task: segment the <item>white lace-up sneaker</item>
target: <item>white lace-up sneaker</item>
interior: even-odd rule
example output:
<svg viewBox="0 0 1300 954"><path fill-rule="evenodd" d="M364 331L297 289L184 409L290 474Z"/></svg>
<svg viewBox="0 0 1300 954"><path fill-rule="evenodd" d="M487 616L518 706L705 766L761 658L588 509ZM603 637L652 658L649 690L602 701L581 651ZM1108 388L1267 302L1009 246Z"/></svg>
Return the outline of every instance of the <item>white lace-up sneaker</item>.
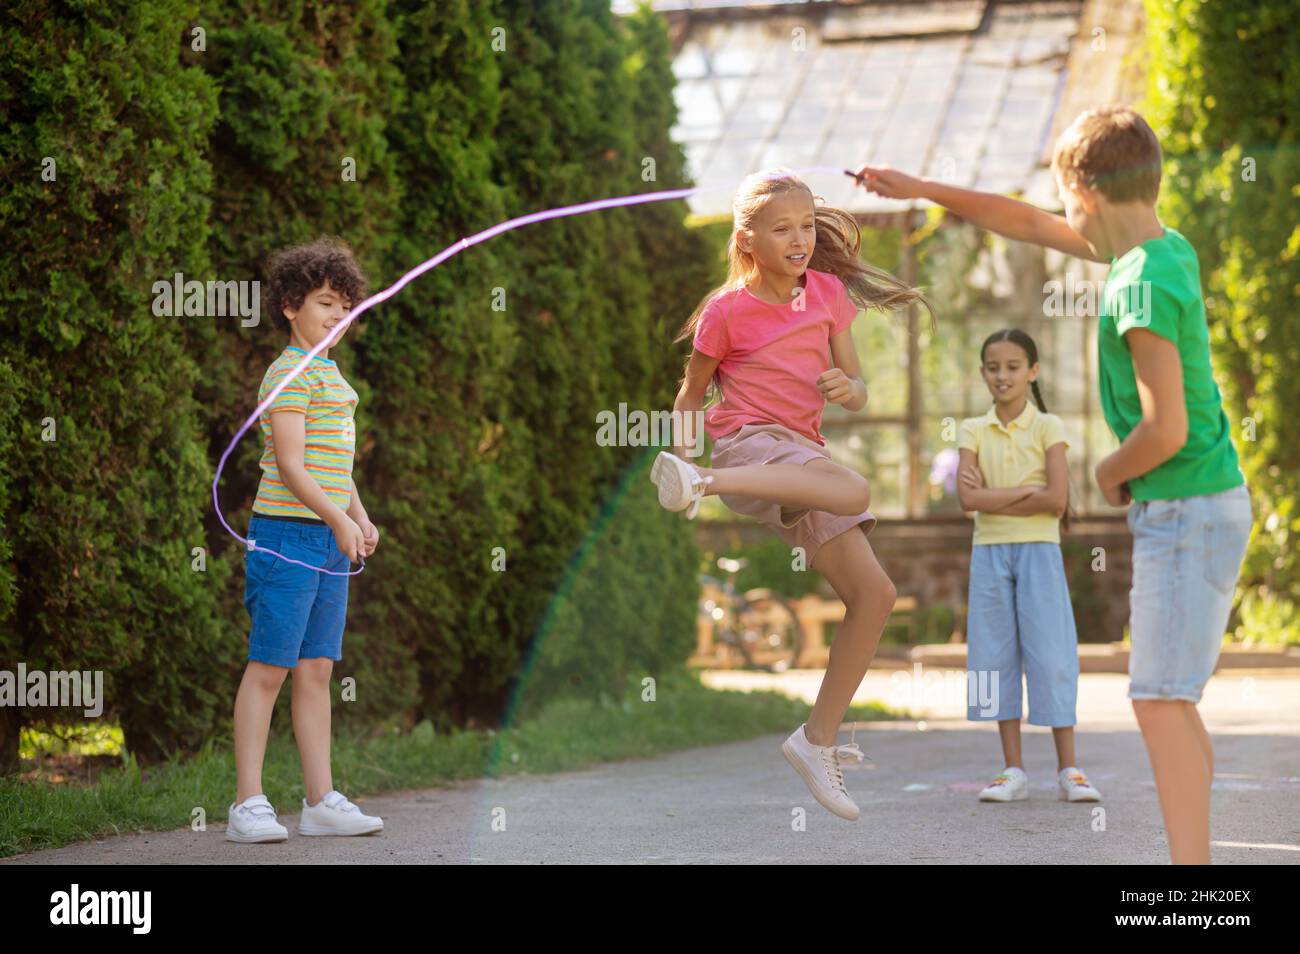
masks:
<svg viewBox="0 0 1300 954"><path fill-rule="evenodd" d="M712 476L702 478L696 469L680 458L669 452L659 452L651 471L650 479L657 487L660 504L666 509L676 512L685 510L687 519L693 519L697 513L705 489L713 480Z"/></svg>
<svg viewBox="0 0 1300 954"><path fill-rule="evenodd" d="M303 798L303 809L297 830L300 835L358 835L382 832L383 824L381 817L364 815L359 808L336 790L330 790L316 806L309 806L307 800Z"/></svg>
<svg viewBox="0 0 1300 954"><path fill-rule="evenodd" d="M981 791L979 797L979 801L1006 802L1017 800L1024 800L1028 798L1028 787L1027 774L1020 767L1008 767L992 780L990 784Z"/></svg>
<svg viewBox="0 0 1300 954"><path fill-rule="evenodd" d="M856 743L834 746L818 746L809 741L805 733L805 726L801 725L783 744L782 750L786 759L805 781L814 797L823 807L840 817L851 821L859 819L859 809L847 793L843 781L842 768L846 765L856 767L865 757Z"/></svg>
<svg viewBox="0 0 1300 954"><path fill-rule="evenodd" d="M1101 797L1099 792L1090 782L1081 770L1072 766L1061 770L1058 774L1058 780L1059 798L1070 802L1099 801Z"/></svg>
<svg viewBox="0 0 1300 954"><path fill-rule="evenodd" d="M264 794L250 796L238 804L232 803L228 811L228 822L226 832L226 839L234 842L243 843L283 842L287 840L288 832L286 828L278 823L274 808Z"/></svg>

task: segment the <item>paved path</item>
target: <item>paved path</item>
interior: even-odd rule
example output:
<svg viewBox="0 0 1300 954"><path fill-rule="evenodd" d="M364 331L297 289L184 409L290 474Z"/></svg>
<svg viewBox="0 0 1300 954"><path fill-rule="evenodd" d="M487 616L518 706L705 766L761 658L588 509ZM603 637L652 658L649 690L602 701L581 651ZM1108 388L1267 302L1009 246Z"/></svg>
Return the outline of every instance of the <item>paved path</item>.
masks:
<svg viewBox="0 0 1300 954"><path fill-rule="evenodd" d="M1055 764L1050 730L1025 726L1025 754L1032 787L1029 801L1001 805L980 804L975 794L1000 767L996 730L957 719L962 696L947 697L942 673L907 688L913 674L870 673L859 696L924 710L925 722L868 723L857 731L858 742L874 762L845 774L863 815L857 823L844 822L821 809L780 755L781 735L559 774L470 782L358 800L367 811L385 817L385 833L360 839L296 837L296 815L281 815L291 838L284 844L247 846L225 842L221 823L204 833L181 831L119 837L6 859L4 863L120 864L127 863L348 863L763 862L964 863L1166 863L1157 799L1143 743L1125 696L1127 676L1088 673L1081 677L1078 757L1103 796L1104 816L1095 815L1096 805L1060 803L1054 789ZM1201 711L1215 742L1214 858L1217 863L1300 864L1300 674L1260 671L1219 675L1209 685ZM709 673L710 684L737 688L775 687L811 699L821 673L773 675ZM795 830L798 812L806 817L806 830Z"/></svg>

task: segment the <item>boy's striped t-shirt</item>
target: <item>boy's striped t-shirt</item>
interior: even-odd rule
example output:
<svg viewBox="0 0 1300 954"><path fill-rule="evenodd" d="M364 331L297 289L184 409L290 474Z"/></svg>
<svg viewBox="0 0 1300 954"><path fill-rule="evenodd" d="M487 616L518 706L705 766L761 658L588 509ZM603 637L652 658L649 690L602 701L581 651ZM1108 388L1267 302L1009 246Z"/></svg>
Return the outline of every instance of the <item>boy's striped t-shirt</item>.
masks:
<svg viewBox="0 0 1300 954"><path fill-rule="evenodd" d="M354 417L358 396L342 376L335 362L316 355L305 369L290 381L259 418L265 446L260 463L263 472L253 507L255 513L276 516L290 516L320 519L318 515L295 497L281 479L277 465L271 426L271 412L290 411L305 414L304 464L308 473L336 505L346 511L351 501L351 477L355 448L355 428ZM291 344L268 368L259 391L258 404L300 363L308 352Z"/></svg>

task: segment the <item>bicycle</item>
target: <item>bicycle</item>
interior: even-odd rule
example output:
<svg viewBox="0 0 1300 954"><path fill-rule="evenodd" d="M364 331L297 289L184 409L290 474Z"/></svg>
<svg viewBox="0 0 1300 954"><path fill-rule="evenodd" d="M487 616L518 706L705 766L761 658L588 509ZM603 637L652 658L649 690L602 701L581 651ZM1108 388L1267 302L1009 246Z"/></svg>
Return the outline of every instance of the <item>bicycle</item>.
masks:
<svg viewBox="0 0 1300 954"><path fill-rule="evenodd" d="M702 573L698 577L703 589L700 599L700 614L708 619L712 627L715 647L722 649L720 662L729 663L732 650L740 655L746 668L783 673L799 660L804 644L804 634L797 614L786 599L768 588L757 588L738 593L735 586L735 577L749 562L722 557L717 560L717 566L727 574L725 581Z"/></svg>

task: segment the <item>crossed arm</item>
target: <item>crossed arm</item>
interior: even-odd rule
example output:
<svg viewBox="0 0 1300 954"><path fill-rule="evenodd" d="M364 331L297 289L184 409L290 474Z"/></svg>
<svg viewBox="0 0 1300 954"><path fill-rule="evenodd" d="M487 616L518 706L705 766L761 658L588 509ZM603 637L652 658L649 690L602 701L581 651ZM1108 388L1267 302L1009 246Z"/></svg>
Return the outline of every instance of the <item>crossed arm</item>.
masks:
<svg viewBox="0 0 1300 954"><path fill-rule="evenodd" d="M1047 485L1032 484L1013 488L986 488L974 451L964 448L960 450L958 496L963 510L1023 516L1049 512L1059 517L1066 509L1068 501L1068 470L1064 442L1058 442L1047 449L1046 456Z"/></svg>

